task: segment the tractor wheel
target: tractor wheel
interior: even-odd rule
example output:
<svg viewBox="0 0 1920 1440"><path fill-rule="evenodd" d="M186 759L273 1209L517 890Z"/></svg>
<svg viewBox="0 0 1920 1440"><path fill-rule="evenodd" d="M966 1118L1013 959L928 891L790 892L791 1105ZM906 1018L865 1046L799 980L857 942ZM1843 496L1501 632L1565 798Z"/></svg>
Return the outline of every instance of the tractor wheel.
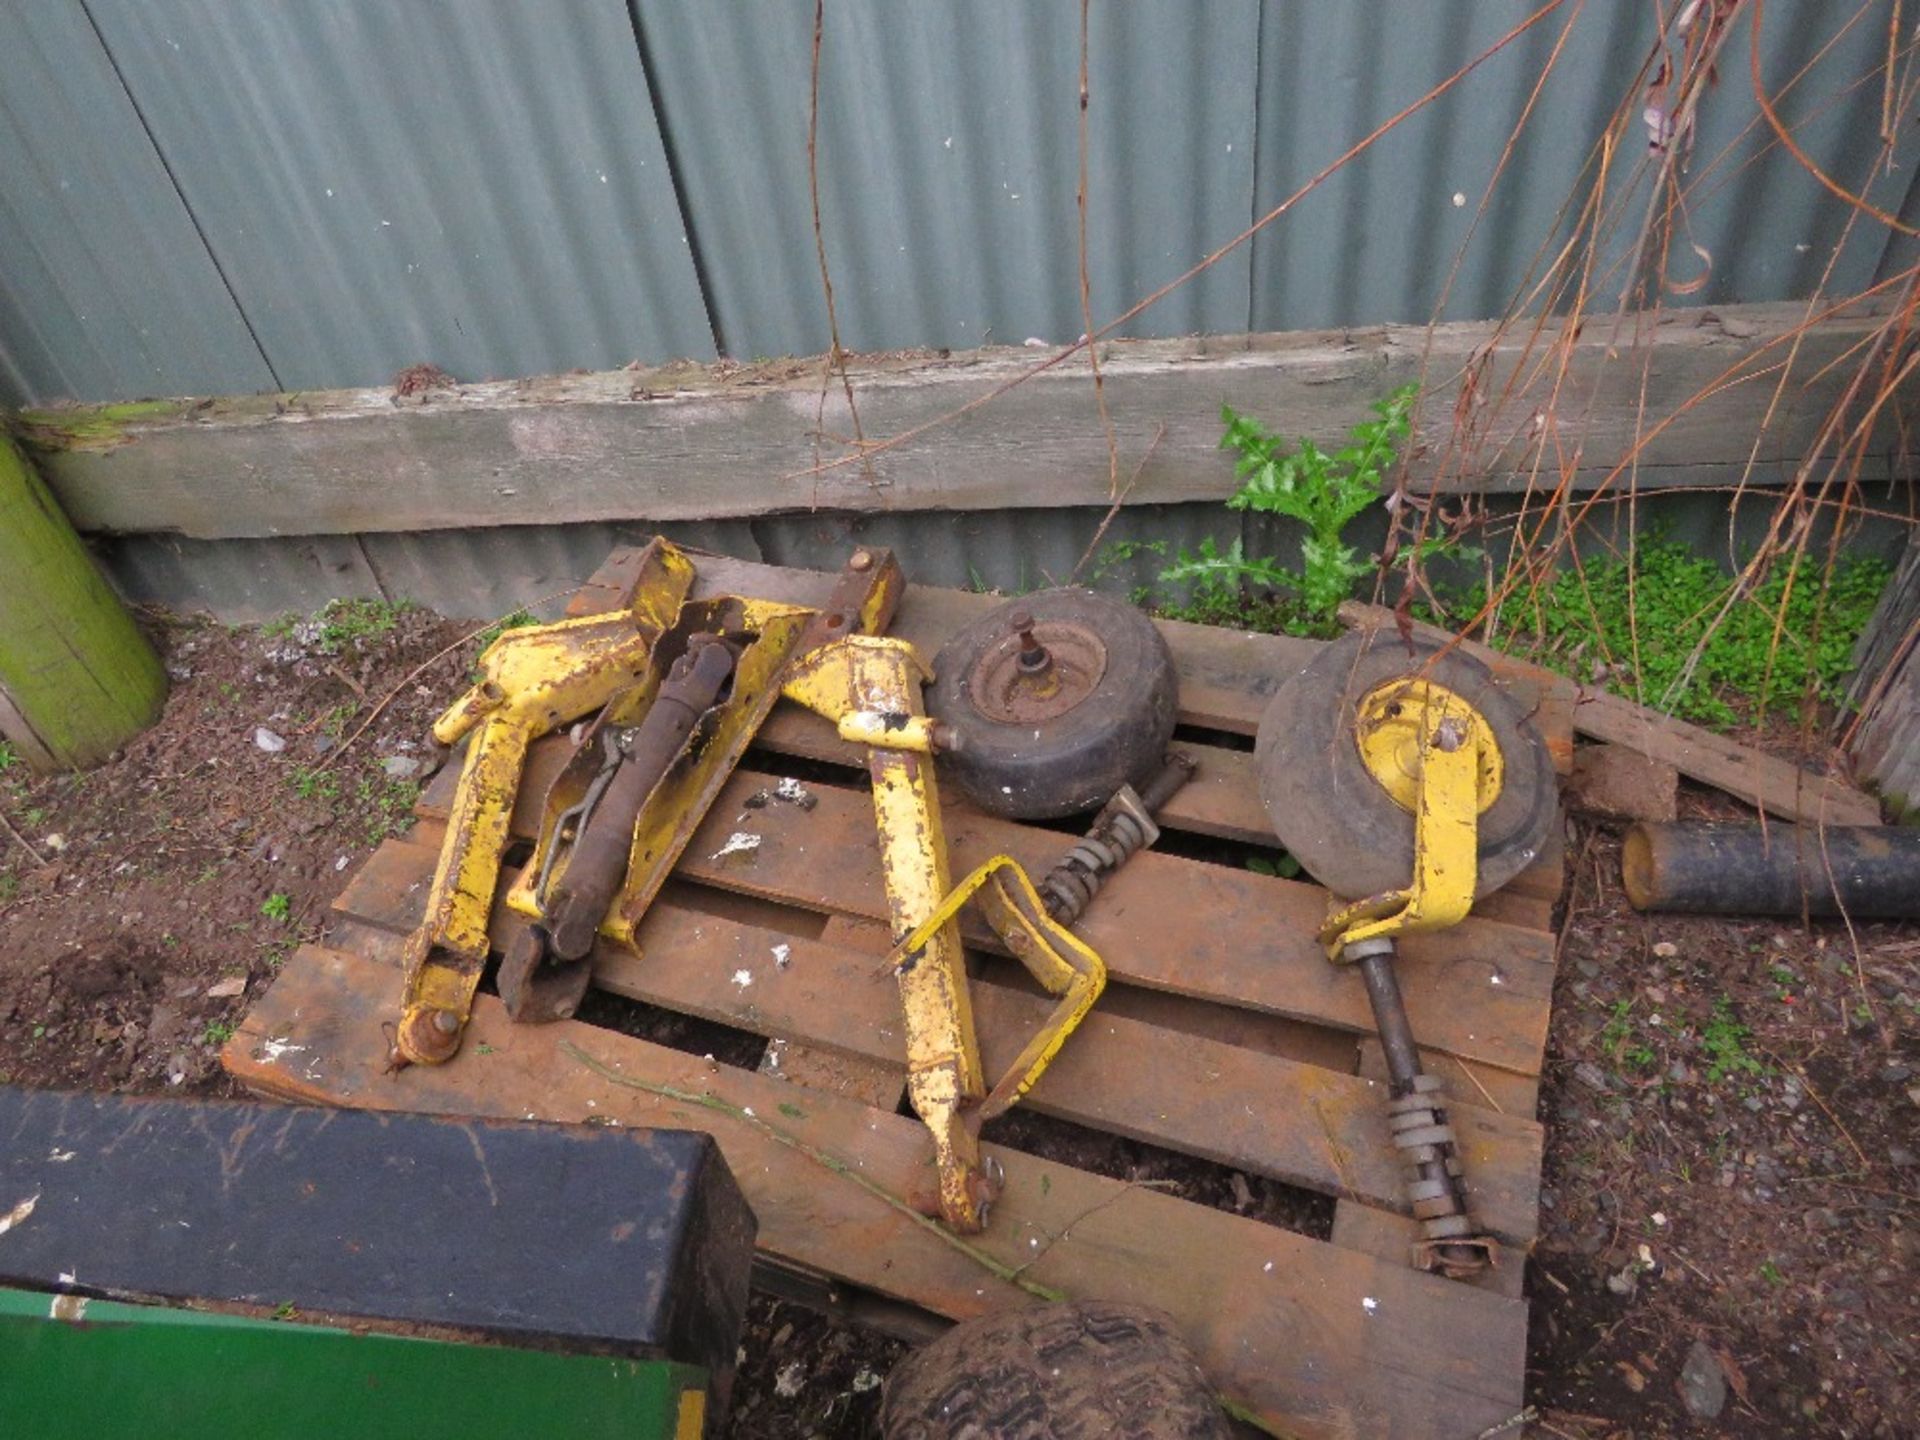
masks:
<svg viewBox="0 0 1920 1440"><path fill-rule="evenodd" d="M879 1423L884 1440L1076 1440L1123 1435L1142 1440L1231 1440L1231 1427L1195 1358L1167 1316L1148 1308L1104 1302L1067 1302L990 1314L962 1324L898 1364L887 1383Z"/></svg>
<svg viewBox="0 0 1920 1440"><path fill-rule="evenodd" d="M928 712L959 736L959 748L942 756L940 773L979 809L1004 817L1032 820L1061 818L1103 805L1122 784L1142 785L1159 769L1175 725L1178 685L1172 656L1153 622L1137 608L1078 588L1061 588L1034 593L998 608L955 635L934 660L935 679L927 694Z"/></svg>

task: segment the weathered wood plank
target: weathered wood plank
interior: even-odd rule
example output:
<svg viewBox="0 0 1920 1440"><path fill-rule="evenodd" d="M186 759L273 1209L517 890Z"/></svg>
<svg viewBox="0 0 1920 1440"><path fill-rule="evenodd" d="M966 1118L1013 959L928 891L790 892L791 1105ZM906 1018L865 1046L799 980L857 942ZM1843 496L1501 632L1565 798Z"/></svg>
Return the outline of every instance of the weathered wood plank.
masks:
<svg viewBox="0 0 1920 1440"><path fill-rule="evenodd" d="M792 1086L575 1022L516 1028L488 996L476 1005L468 1062L387 1073L377 1020L396 1002L399 977L387 966L309 945L294 957L223 1054L230 1073L251 1089L288 1100L389 1109L704 1129L715 1135L759 1220L762 1250L957 1319L1031 1301L895 1207L768 1135L769 1122L900 1198L924 1185L925 1135L915 1121L823 1095L795 1105ZM1522 1402L1526 1306L1319 1241L991 1145L1009 1181L980 1246L1033 1281L1073 1293L1153 1304L1172 1314L1216 1383L1277 1427L1312 1438L1387 1435L1453 1440L1509 1418ZM570 1046L653 1092L616 1085L572 1057Z"/></svg>
<svg viewBox="0 0 1920 1440"><path fill-rule="evenodd" d="M470 384L401 399L385 388L162 403L133 418L88 409L29 413L18 426L76 524L96 531L171 531L208 538L646 519L658 522L817 509L884 511L1108 504L1108 456L1084 354L1035 376L974 412L870 461L877 486L861 464L815 469L846 454L819 436L853 433L839 385L823 386L820 361L775 361L740 369L694 365ZM1790 332L1805 320L1805 306L1782 304L1667 311L1616 326L1590 323L1572 345L1564 378L1546 333L1474 323L1112 343L1102 348L1105 393L1123 455L1145 457L1129 499L1136 504L1223 498L1235 488L1231 464L1217 449L1222 401L1322 443L1336 443L1387 389L1426 376L1418 479L1466 489L1518 490L1559 477L1533 474L1538 418L1558 395L1580 397L1556 443L1583 458L1573 484L1591 488L1644 436L1636 485L1730 483L1753 455L1766 481L1775 462L1804 456L1848 374L1835 360L1881 323L1871 312L1823 320L1806 331L1778 412L1765 422ZM855 359L851 375L866 436L892 436L934 422L1031 370L1041 357L1026 349ZM1449 441L1464 383L1472 434L1462 449Z"/></svg>
<svg viewBox="0 0 1920 1440"><path fill-rule="evenodd" d="M1109 881L1076 929L1103 955L1115 979L1362 1033L1374 1031L1370 1008L1358 976L1329 964L1313 938L1328 903L1320 887L1150 851L1137 855ZM784 803L746 804L760 791L774 789L775 777L743 768L732 777L690 842L675 872L685 879L810 909L880 918L887 914L870 799L863 793L816 784L812 809ZM1544 1048L1552 974L1551 936L1473 916L1452 930L1410 938L1404 948L1406 998L1415 1029L1425 1043L1489 1065L1537 1074ZM1059 834L982 816L955 805L942 812L952 869L956 877L997 854L1009 853L1036 874L1059 858ZM514 812L514 834L528 838L536 807L524 803ZM438 792L430 792L421 807L434 816ZM728 849L734 833L756 838Z"/></svg>
<svg viewBox="0 0 1920 1440"><path fill-rule="evenodd" d="M1403 1168L1387 1140L1384 1087L1373 1081L1190 1035L1177 1035L1101 1007L1088 1017L1023 1104L1037 1111L1325 1193L1353 1195L1388 1208L1401 1204ZM906 1060L895 979L871 952L790 937L658 901L640 928L640 955L612 944L596 950L594 980L599 988L721 1023L897 1066ZM1496 1234L1525 1243L1535 1232L1542 1131L1535 1122L1473 1105L1455 1091L1453 1115L1478 1215ZM419 922L435 855L425 848L391 841L372 857L339 903L352 917L403 932ZM1042 996L994 984L974 983L972 997L983 1068L990 1077L1004 1073L1053 1008ZM497 906L491 935L496 949L505 949L526 922Z"/></svg>

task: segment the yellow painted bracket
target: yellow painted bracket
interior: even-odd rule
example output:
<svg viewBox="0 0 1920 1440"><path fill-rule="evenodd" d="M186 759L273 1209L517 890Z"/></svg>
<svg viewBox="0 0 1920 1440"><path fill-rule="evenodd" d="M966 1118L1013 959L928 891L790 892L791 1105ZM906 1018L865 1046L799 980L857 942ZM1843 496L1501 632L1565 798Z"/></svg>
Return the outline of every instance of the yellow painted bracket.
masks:
<svg viewBox="0 0 1920 1440"><path fill-rule="evenodd" d="M1049 993L1062 999L978 1108L979 1120L989 1120L1009 1109L1031 1089L1104 990L1108 972L1098 953L1050 917L1024 869L1009 855L996 855L977 868L952 890L923 925L895 947L888 960L898 970L917 963L931 937L978 894L985 921Z"/></svg>
<svg viewBox="0 0 1920 1440"><path fill-rule="evenodd" d="M441 1063L456 1053L488 955L488 922L527 749L534 738L597 710L645 674L655 643L676 617L694 581L693 563L670 543L656 539L645 552L633 604L625 610L505 631L479 659L480 680L434 722L435 739L450 746L474 731L461 772L422 923L406 944L403 1002L393 1048L397 1063Z"/></svg>
<svg viewBox="0 0 1920 1440"><path fill-rule="evenodd" d="M815 611L806 608L729 596L686 603L673 629L683 637L699 632L724 634L739 650L726 697L703 717L689 743L645 798L635 822L626 877L599 930L610 939L633 946L635 930L701 820L780 696L778 679ZM537 920L543 913L536 887L550 849L560 842L558 817L583 796L598 766L597 747L584 741L546 794L536 850L503 901L515 912ZM658 646L645 675L610 706L605 723L625 726L641 721L668 666L667 645ZM563 847L551 868L550 884L564 876L569 852Z"/></svg>
<svg viewBox="0 0 1920 1440"><path fill-rule="evenodd" d="M792 665L782 693L869 742L868 763L891 932L897 937L924 932L916 962L895 970L903 1005L910 1103L933 1139L941 1214L955 1230L972 1234L982 1230L997 1187L983 1166L976 1128L968 1120L985 1096L959 931L952 918L928 923L951 887L932 759L935 729L926 722L921 692L929 672L910 643L895 639L852 635L805 656Z"/></svg>
<svg viewBox="0 0 1920 1440"><path fill-rule="evenodd" d="M1502 763L1490 725L1466 700L1440 686L1427 681L1394 681L1364 698L1358 709L1358 742L1369 771L1415 819L1411 886L1367 897L1333 911L1318 934L1332 961L1344 961L1346 947L1360 941L1442 929L1458 923L1470 911L1477 883L1478 817L1499 795Z"/></svg>

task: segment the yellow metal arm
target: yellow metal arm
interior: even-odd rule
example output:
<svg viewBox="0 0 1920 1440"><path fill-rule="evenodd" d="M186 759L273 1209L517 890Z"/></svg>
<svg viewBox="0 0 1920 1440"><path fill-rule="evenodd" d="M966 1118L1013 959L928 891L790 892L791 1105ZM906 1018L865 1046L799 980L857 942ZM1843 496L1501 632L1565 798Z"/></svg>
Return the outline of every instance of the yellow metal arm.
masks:
<svg viewBox="0 0 1920 1440"><path fill-rule="evenodd" d="M1049 918L1029 879L1009 856L995 857L955 889L951 885L931 756L952 739L923 713L921 691L928 674L911 645L899 640L855 635L796 661L783 692L835 722L841 737L866 745L892 933L899 942L892 956L904 1008L910 1100L933 1137L941 1214L954 1229L969 1233L983 1229L998 1183L981 1163L979 1123L1011 1106L1029 1089L1104 988L1106 969L1095 953ZM959 911L977 893L990 924L1061 1004L989 1095L983 1080L957 918Z"/></svg>
<svg viewBox="0 0 1920 1440"><path fill-rule="evenodd" d="M897 945L888 960L898 971L916 966L928 941L978 894L986 922L1049 993L1063 998L979 1106L979 1117L983 1122L1007 1111L1034 1086L1067 1039L1104 991L1108 971L1098 954L1047 914L1044 903L1022 867L1011 856L997 855L981 865L955 887L921 926Z"/></svg>
<svg viewBox="0 0 1920 1440"><path fill-rule="evenodd" d="M403 1009L394 1039L393 1059L397 1063L441 1063L455 1055L488 954L488 923L527 747L534 738L600 708L645 672L654 643L673 620L693 583L693 565L677 548L657 539L643 556L641 581L630 609L504 632L481 656L479 681L434 723L435 739L449 746L477 729L466 755L422 924L406 944Z"/></svg>
<svg viewBox="0 0 1920 1440"><path fill-rule="evenodd" d="M1364 699L1359 707L1357 741L1370 771L1414 817L1414 869L1409 888L1373 895L1336 910L1322 926L1319 937L1332 959L1341 960L1347 947L1361 941L1446 928L1467 917L1477 888L1478 815L1498 797L1501 760L1491 727L1469 703L1444 687L1425 681L1394 682Z"/></svg>

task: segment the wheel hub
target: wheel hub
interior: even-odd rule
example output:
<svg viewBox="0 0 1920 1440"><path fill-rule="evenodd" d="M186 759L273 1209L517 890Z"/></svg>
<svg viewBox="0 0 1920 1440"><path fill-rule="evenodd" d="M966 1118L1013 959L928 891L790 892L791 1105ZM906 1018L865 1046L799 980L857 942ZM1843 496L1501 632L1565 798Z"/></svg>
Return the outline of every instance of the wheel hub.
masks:
<svg viewBox="0 0 1920 1440"><path fill-rule="evenodd" d="M986 717L1007 724L1032 724L1054 719L1074 709L1096 691L1107 670L1108 652L1104 642L1091 630L1073 622L1035 620L1020 611L1010 618L1010 633L979 657L967 678L976 707Z"/></svg>
<svg viewBox="0 0 1920 1440"><path fill-rule="evenodd" d="M1500 797L1503 774L1503 758L1488 722L1471 703L1450 689L1430 680L1413 678L1388 681L1366 694L1356 707L1355 738L1362 760L1370 774L1403 810L1414 811L1422 765L1422 716L1437 709L1442 715L1435 742L1450 750L1475 745L1479 757L1478 811L1484 815Z"/></svg>

